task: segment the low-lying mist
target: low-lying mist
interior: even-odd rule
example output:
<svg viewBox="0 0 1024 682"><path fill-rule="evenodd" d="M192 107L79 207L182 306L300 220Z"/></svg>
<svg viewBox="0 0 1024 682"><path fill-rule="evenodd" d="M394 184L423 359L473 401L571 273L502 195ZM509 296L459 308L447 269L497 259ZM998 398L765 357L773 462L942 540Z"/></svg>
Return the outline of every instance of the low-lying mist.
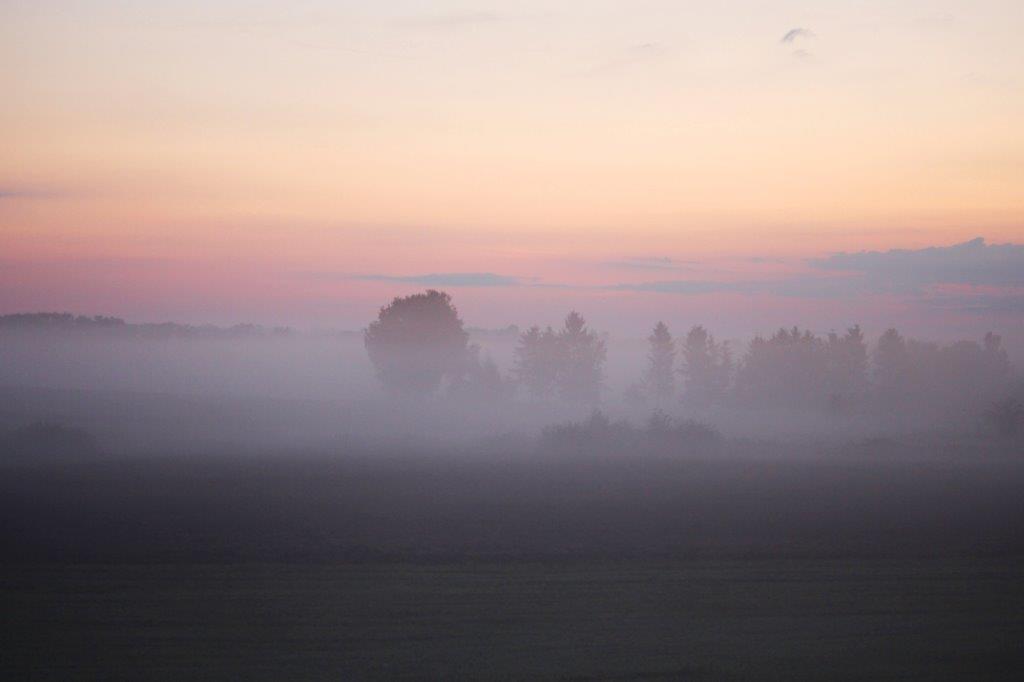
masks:
<svg viewBox="0 0 1024 682"><path fill-rule="evenodd" d="M979 333L979 339L944 345L908 339L894 329L869 342L858 328L821 337L795 327L743 342L718 340L700 325L676 336L661 323L646 338L616 338L594 331L575 312L561 329L466 330L446 295L432 292L394 301L365 332L305 332L244 326L229 328L129 324L112 318L76 318L69 315L24 315L0 317L0 432L42 422L85 430L107 451L120 453L201 452L224 447L265 454L346 446L464 446L499 439L536 443L546 427L587 420L595 410L608 419L641 427L657 415L697 423L727 438L848 440L936 431L1010 438L1020 431L1022 383L995 334Z"/></svg>
<svg viewBox="0 0 1024 682"><path fill-rule="evenodd" d="M869 344L858 327L822 337L793 327L742 344L719 341L701 325L677 336L660 323L642 340L615 339L590 329L583 317L572 312L561 328L466 330L446 294L431 292L393 301L363 333L304 333L248 327L226 329L126 324L118 320L51 315L0 317L1 548L7 561L444 560L461 557L893 556L1010 554L1021 551L1024 413L1019 400L1021 385L996 335L945 346L907 339L892 329Z"/></svg>

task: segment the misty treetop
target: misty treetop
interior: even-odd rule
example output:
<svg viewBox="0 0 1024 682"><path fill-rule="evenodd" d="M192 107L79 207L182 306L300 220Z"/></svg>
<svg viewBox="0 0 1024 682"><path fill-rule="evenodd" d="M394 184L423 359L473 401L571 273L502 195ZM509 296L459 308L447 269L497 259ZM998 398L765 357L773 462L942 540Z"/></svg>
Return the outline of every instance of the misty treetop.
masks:
<svg viewBox="0 0 1024 682"><path fill-rule="evenodd" d="M394 300L380 309L377 320L373 321L365 331L364 341L367 352L378 376L385 388L396 393L427 394L434 392L445 378L451 380L464 372L470 356L469 337L448 294L434 289Z"/></svg>
<svg viewBox="0 0 1024 682"><path fill-rule="evenodd" d="M383 386L391 393L426 396L446 385L452 394L470 398L509 399L515 389L515 383L503 377L493 359L480 357L480 348L471 343L448 293L429 290L425 293L396 298L379 311L378 317L365 331L364 342L370 359ZM568 402L595 404L599 401L603 383L603 369L606 358L605 340L588 327L584 318L574 310L567 316L561 329L532 327L518 337L514 377L533 398L558 397Z"/></svg>
<svg viewBox="0 0 1024 682"><path fill-rule="evenodd" d="M781 328L769 338L754 337L736 375L735 396L740 403L755 404L773 402L778 405L801 406L827 403L835 407L845 404L861 395L866 385L867 349L861 329L855 325L842 336L832 333L823 338L795 327L789 330Z"/></svg>
<svg viewBox="0 0 1024 682"><path fill-rule="evenodd" d="M606 342L595 332L587 327L585 319L575 311L571 311L567 316L561 329L556 332L550 326L543 331L535 325L520 336L515 353L515 375L534 398L545 398L555 394L567 401L593 404L598 402L603 384L603 370L606 359Z"/></svg>
<svg viewBox="0 0 1024 682"><path fill-rule="evenodd" d="M373 321L364 332L364 344L377 376L387 391L393 395L422 396L434 394L443 384L451 394L468 400L499 401L510 398L515 387L508 379L502 377L496 363L488 357L481 357L479 346L469 343L469 336L448 293L428 289L425 293L395 298L390 304L380 309L377 320Z"/></svg>
<svg viewBox="0 0 1024 682"><path fill-rule="evenodd" d="M880 399L891 407L905 407L925 396L928 400L953 405L960 403L968 404L993 399L993 392L1005 387L1012 375L1012 368L1000 337L991 333L986 334L980 343L973 341L959 341L943 347L935 343L905 339L894 329L888 329L879 340L874 356L874 383Z"/></svg>
<svg viewBox="0 0 1024 682"><path fill-rule="evenodd" d="M592 403L598 402L603 383L603 369L606 358L606 342L595 332L588 328L584 319L578 312L572 310L566 318L564 326L559 335L563 356L564 364L557 376L559 390L562 397L568 401Z"/></svg>
<svg viewBox="0 0 1024 682"><path fill-rule="evenodd" d="M681 370L685 380L685 397L688 402L700 405L708 405L722 400L726 396L734 370L731 350L727 341L720 343L702 326L698 325L691 328L687 335L682 349L683 363Z"/></svg>
<svg viewBox="0 0 1024 682"><path fill-rule="evenodd" d="M515 365L513 370L518 380L533 398L543 398L552 394L556 389L558 372L562 362L559 337L549 325L543 332L538 326L532 326L520 336L515 353Z"/></svg>
<svg viewBox="0 0 1024 682"><path fill-rule="evenodd" d="M677 353L674 340L667 325L663 322L659 321L648 338L649 349L648 360L648 367L645 373L643 384L649 393L656 401L663 403L672 399L675 393L675 362Z"/></svg>

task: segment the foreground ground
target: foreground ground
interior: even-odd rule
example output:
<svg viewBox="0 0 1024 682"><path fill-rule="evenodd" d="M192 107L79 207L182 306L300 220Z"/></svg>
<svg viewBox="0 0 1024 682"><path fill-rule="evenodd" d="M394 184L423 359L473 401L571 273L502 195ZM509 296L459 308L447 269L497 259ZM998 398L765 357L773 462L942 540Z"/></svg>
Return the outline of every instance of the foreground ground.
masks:
<svg viewBox="0 0 1024 682"><path fill-rule="evenodd" d="M342 449L336 453L220 454L146 456L86 451L10 450L0 468L0 680L585 679L952 680L1017 679L1024 664L1024 462L1018 452L978 437L924 437L831 444L721 440L676 450L627 448L595 438L524 450L501 443L466 451Z"/></svg>
<svg viewBox="0 0 1024 682"><path fill-rule="evenodd" d="M581 679L1015 679L1024 662L1024 569L1018 559L672 561L444 564L284 565L277 564L137 565L25 565L0 568L4 639L0 676L5 679L252 680L398 678Z"/></svg>

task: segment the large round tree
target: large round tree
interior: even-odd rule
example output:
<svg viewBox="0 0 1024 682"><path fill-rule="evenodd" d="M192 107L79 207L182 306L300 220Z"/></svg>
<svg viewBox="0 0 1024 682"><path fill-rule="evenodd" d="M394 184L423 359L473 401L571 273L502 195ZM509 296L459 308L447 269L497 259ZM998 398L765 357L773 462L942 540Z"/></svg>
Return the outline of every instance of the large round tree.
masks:
<svg viewBox="0 0 1024 682"><path fill-rule="evenodd" d="M426 395L436 391L443 379L456 377L465 371L469 355L468 336L448 293L428 289L425 293L395 298L390 304L380 309L377 320L371 323L364 333L365 346L378 377L388 391L400 394Z"/></svg>

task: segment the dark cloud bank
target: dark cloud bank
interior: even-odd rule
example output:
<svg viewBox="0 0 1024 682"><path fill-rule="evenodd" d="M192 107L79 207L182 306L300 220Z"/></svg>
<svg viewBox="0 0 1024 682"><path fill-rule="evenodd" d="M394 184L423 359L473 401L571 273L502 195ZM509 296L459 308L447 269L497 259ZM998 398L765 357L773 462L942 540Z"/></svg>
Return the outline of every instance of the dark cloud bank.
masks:
<svg viewBox="0 0 1024 682"><path fill-rule="evenodd" d="M980 237L951 246L881 251L842 252L827 257L806 261L813 271L779 279L724 281L692 280L667 280L614 285L613 289L691 295L725 292L732 293L824 298L880 294L904 295L932 299L937 296L933 290L936 286L951 285L987 287L1005 290L976 295L943 296L941 300L947 308L955 304L966 310L1016 311L1024 308L1024 295L1016 290L1024 286L1024 244L988 244Z"/></svg>

